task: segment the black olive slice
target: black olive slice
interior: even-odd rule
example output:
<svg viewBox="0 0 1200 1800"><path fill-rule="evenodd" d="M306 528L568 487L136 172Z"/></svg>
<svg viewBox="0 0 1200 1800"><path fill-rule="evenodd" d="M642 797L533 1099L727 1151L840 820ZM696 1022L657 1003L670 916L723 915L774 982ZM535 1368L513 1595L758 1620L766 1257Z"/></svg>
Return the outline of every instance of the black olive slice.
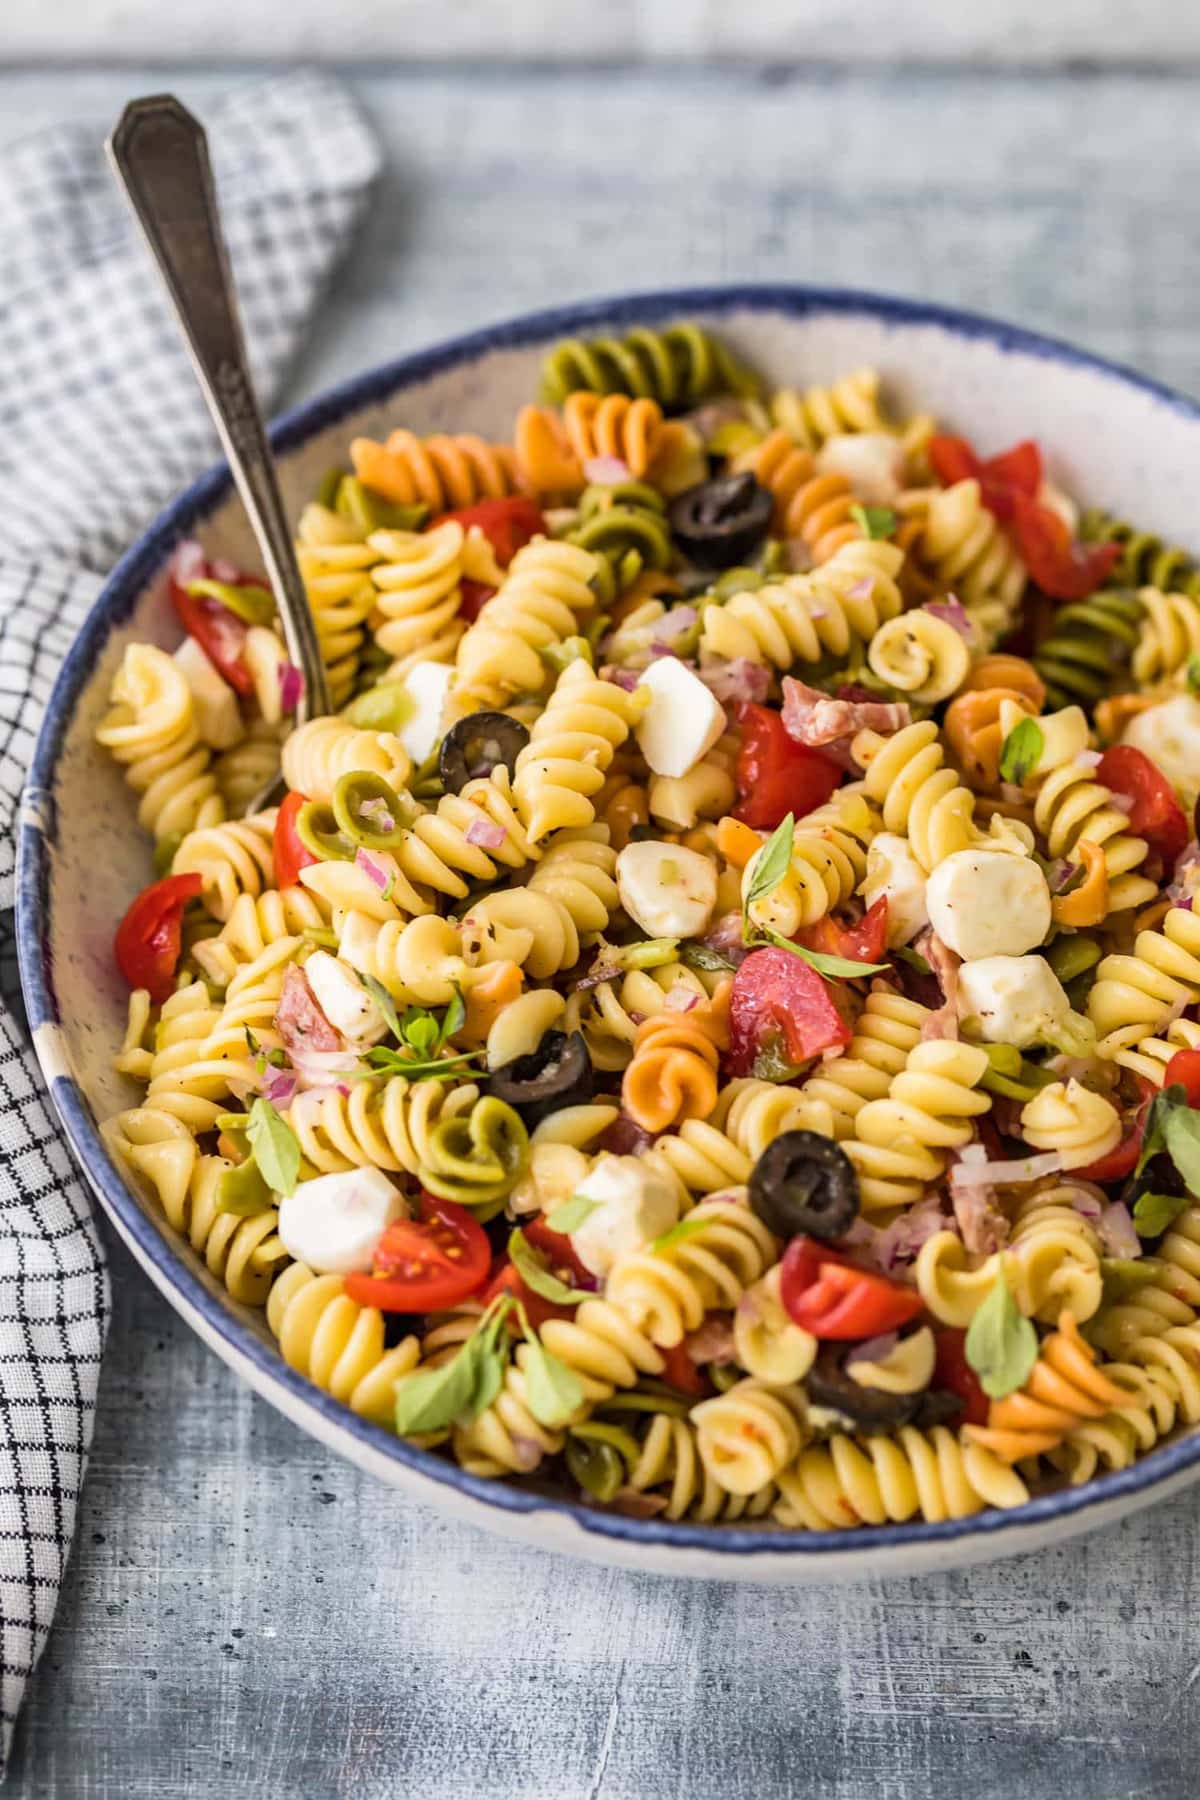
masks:
<svg viewBox="0 0 1200 1800"><path fill-rule="evenodd" d="M677 545L696 565L708 569L728 568L749 558L767 534L772 512L772 495L748 473L722 476L686 490L672 501L667 514Z"/></svg>
<svg viewBox="0 0 1200 1800"><path fill-rule="evenodd" d="M457 794L470 780L490 774L493 768L503 764L512 776L518 755L531 739L528 729L518 721L501 712L488 710L471 714L456 722L442 738L439 756L439 771L445 790Z"/></svg>
<svg viewBox="0 0 1200 1800"><path fill-rule="evenodd" d="M925 1396L921 1393L899 1394L862 1386L847 1374L845 1364L853 1359L859 1347L853 1344L824 1343L804 1381L808 1397L813 1404L836 1410L852 1420L862 1430L886 1430L906 1424L914 1418Z"/></svg>
<svg viewBox="0 0 1200 1800"><path fill-rule="evenodd" d="M769 1145L752 1169L749 1184L749 1200L754 1211L775 1235L788 1239L801 1234L827 1242L839 1239L850 1229L859 1213L859 1186L856 1171L842 1149L831 1140L813 1131L797 1130L784 1133Z"/></svg>
<svg viewBox="0 0 1200 1800"><path fill-rule="evenodd" d="M585 1040L580 1032L569 1034L554 1029L543 1036L536 1050L502 1066L491 1075L485 1085L485 1091L515 1108L530 1132L546 1117L564 1108L589 1101L593 1093L593 1071Z"/></svg>
<svg viewBox="0 0 1200 1800"><path fill-rule="evenodd" d="M929 1389L918 1396L919 1403L912 1422L921 1430L928 1430L940 1425L955 1425L961 1420L964 1409L964 1402L959 1396L946 1389Z"/></svg>

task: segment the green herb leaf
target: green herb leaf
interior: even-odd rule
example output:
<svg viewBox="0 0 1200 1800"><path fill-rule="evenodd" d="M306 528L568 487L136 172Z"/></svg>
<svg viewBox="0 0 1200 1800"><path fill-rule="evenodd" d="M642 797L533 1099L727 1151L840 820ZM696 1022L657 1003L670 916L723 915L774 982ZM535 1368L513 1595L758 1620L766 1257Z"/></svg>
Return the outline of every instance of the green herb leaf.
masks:
<svg viewBox="0 0 1200 1800"><path fill-rule="evenodd" d="M439 1040L439 1023L430 1012L411 1011L403 1016L402 1025L403 1042L418 1056L426 1059L437 1048Z"/></svg>
<svg viewBox="0 0 1200 1800"><path fill-rule="evenodd" d="M1174 1109L1186 1106L1186 1091L1181 1084L1173 1084L1156 1093L1148 1112L1144 1128L1142 1145L1134 1175L1141 1175L1151 1158L1166 1148L1166 1123Z"/></svg>
<svg viewBox="0 0 1200 1800"><path fill-rule="evenodd" d="M274 1192L287 1196L293 1194L297 1185L301 1158L298 1140L271 1103L261 1096L253 1102L248 1118L247 1133L252 1155L265 1181Z"/></svg>
<svg viewBox="0 0 1200 1800"><path fill-rule="evenodd" d="M689 1216L684 1218L654 1240L650 1247L652 1252L657 1253L704 1231L712 1222L707 1218L697 1219Z"/></svg>
<svg viewBox="0 0 1200 1800"><path fill-rule="evenodd" d="M850 507L850 514L868 539L876 540L889 538L897 528L897 516L891 508L882 506L855 504Z"/></svg>
<svg viewBox="0 0 1200 1800"><path fill-rule="evenodd" d="M784 878L790 866L795 823L793 814L789 813L774 830L756 859L753 877L743 905L744 915L753 902L770 894Z"/></svg>
<svg viewBox="0 0 1200 1800"><path fill-rule="evenodd" d="M581 1193L577 1193L546 1216L546 1223L550 1229L560 1233L568 1234L578 1229L593 1212L599 1209L601 1203Z"/></svg>
<svg viewBox="0 0 1200 1800"><path fill-rule="evenodd" d="M473 1073L472 1064L486 1053L481 1049L433 1059L424 1059L393 1050L385 1046L375 1046L366 1053L364 1060L374 1074L388 1076L401 1076L411 1081L430 1078L445 1080L462 1078ZM354 1079L354 1075L341 1075L340 1080Z"/></svg>
<svg viewBox="0 0 1200 1800"><path fill-rule="evenodd" d="M528 1341L522 1365L525 1378L526 1399L534 1418L548 1429L558 1429L567 1423L584 1405L585 1397L581 1381L566 1364L549 1352L531 1335Z"/></svg>
<svg viewBox="0 0 1200 1800"><path fill-rule="evenodd" d="M1189 1195L1172 1195L1148 1191L1141 1194L1135 1202L1132 1213L1135 1230L1140 1237L1151 1238L1161 1235L1169 1226L1191 1203Z"/></svg>
<svg viewBox="0 0 1200 1800"><path fill-rule="evenodd" d="M418 1371L396 1385L395 1429L402 1435L416 1435L445 1429L470 1408L480 1384L482 1339L477 1331L452 1360L435 1369Z"/></svg>
<svg viewBox="0 0 1200 1800"><path fill-rule="evenodd" d="M1200 1112L1187 1106L1173 1108L1166 1116L1165 1127L1166 1148L1176 1169L1192 1194L1200 1195Z"/></svg>
<svg viewBox="0 0 1200 1800"><path fill-rule="evenodd" d="M1006 738L1001 751L999 770L1002 780L1022 786L1038 763L1044 748L1044 735L1035 718L1025 717Z"/></svg>
<svg viewBox="0 0 1200 1800"><path fill-rule="evenodd" d="M852 979L887 971L890 965L886 963L868 963L810 950L793 942L770 928L763 928L758 935L774 946L787 951L807 963L827 979Z"/></svg>
<svg viewBox="0 0 1200 1800"><path fill-rule="evenodd" d="M378 1008L388 1028L398 1040L403 1041L403 1035L395 1001L385 986L376 978L368 974L360 974L360 979Z"/></svg>
<svg viewBox="0 0 1200 1800"><path fill-rule="evenodd" d="M1034 1326L1019 1310L1002 1269L988 1296L971 1321L965 1341L966 1360L979 1377L984 1391L990 1398L999 1400L1021 1387L1028 1378L1037 1359L1038 1341Z"/></svg>
<svg viewBox="0 0 1200 1800"><path fill-rule="evenodd" d="M555 1304L576 1305L586 1297L584 1290L572 1287L555 1277L548 1269L519 1227L510 1234L507 1247L510 1261L528 1288Z"/></svg>
<svg viewBox="0 0 1200 1800"><path fill-rule="evenodd" d="M446 1007L439 1030L438 1047L463 1028L466 1018L466 1005L461 989L455 986L453 998Z"/></svg>
<svg viewBox="0 0 1200 1800"><path fill-rule="evenodd" d="M906 945L902 945L895 948L892 953L893 957L900 959L922 975L929 976L933 973L931 965L922 955Z"/></svg>
<svg viewBox="0 0 1200 1800"><path fill-rule="evenodd" d="M723 972L736 970L736 964L715 950L704 944L695 942L685 942L679 952L679 959L690 969L708 972Z"/></svg>

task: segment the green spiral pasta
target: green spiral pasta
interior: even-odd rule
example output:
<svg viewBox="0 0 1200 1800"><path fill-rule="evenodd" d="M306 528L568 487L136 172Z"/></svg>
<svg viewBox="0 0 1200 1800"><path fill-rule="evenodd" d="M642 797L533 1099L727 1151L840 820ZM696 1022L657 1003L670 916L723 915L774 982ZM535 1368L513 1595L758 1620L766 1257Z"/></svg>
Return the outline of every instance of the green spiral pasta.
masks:
<svg viewBox="0 0 1200 1800"><path fill-rule="evenodd" d="M1100 509L1092 508L1082 514L1079 536L1086 542L1118 542L1122 548L1121 557L1110 576L1111 585L1118 588L1150 586L1163 591L1200 596L1200 566L1190 554L1179 546L1164 545L1160 538Z"/></svg>
<svg viewBox="0 0 1200 1800"><path fill-rule="evenodd" d="M542 366L542 397L557 406L571 393L580 389L603 394L618 392L658 400L666 409L686 407L718 391L751 396L762 391L759 378L696 322L681 322L658 332L640 328L621 338L563 339L548 352Z"/></svg>
<svg viewBox="0 0 1200 1800"><path fill-rule="evenodd" d="M1058 707L1077 702L1089 707L1111 690L1114 676L1126 665L1138 642L1144 609L1136 593L1118 589L1102 589L1085 599L1057 608L1052 631L1036 650L1032 660L1045 685L1048 704Z"/></svg>

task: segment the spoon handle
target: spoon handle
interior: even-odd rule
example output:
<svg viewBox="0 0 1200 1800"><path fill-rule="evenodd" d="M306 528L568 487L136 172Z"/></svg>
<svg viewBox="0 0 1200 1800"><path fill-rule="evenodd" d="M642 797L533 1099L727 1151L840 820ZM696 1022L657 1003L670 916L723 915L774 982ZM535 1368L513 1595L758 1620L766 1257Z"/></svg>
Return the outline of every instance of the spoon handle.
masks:
<svg viewBox="0 0 1200 1800"><path fill-rule="evenodd" d="M331 711L328 685L313 618L297 563L263 421L251 381L225 241L221 230L206 136L202 126L173 95L139 97L127 105L107 144L108 155L166 284L203 392L260 547L278 605L289 657L304 675L304 690L296 710L297 724Z"/></svg>

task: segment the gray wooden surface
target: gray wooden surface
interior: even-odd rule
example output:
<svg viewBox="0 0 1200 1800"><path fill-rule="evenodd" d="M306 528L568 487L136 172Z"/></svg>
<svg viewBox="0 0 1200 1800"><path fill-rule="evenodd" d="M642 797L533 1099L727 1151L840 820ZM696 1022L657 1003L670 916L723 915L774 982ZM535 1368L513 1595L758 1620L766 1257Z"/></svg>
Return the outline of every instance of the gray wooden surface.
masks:
<svg viewBox="0 0 1200 1800"><path fill-rule="evenodd" d="M20 1726L9 1793L25 1797L325 1796L569 1800L752 1800L814 1793L840 1800L1184 1799L1200 1790L1200 1626L1196 1625L1200 1490L1098 1537L1030 1558L922 1582L796 1592L650 1581L542 1556L450 1525L335 1461L256 1400L184 1329L120 1250L112 1254L117 1307L76 1556L55 1629ZM901 289L1017 316L1200 390L1200 247L1188 221L1200 166L1196 84L1184 77L830 72L777 80L751 70L670 72L379 72L354 81L391 150L391 173L369 229L296 377L297 394L432 335L520 307L612 288L715 277L804 277ZM6 134L72 113L107 126L128 94L172 84L197 104L231 77L144 67L0 76L0 121Z"/></svg>

